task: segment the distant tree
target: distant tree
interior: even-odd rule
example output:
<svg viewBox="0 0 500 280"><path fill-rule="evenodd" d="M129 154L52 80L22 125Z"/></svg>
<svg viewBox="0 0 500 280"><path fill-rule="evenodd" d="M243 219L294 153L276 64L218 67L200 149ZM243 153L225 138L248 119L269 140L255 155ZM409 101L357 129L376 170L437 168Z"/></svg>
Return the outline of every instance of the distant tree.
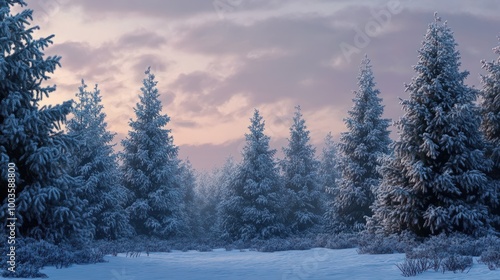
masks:
<svg viewBox="0 0 500 280"><path fill-rule="evenodd" d="M358 89L355 93L353 108L348 112L349 116L345 121L348 132L342 133L338 147L340 153L339 164L341 175L338 181L338 190L334 199L335 224L338 223L340 230L353 230L358 231L364 228L366 223L365 217L369 217L373 214L370 208L374 202L376 189L380 182L381 177L377 170L379 165L378 160L381 156L387 154L389 150L388 146L390 142L388 126L390 121L382 118L383 110L382 100L379 96L380 91L376 88L373 73L369 59L365 57L361 63L358 79Z"/></svg>
<svg viewBox="0 0 500 280"><path fill-rule="evenodd" d="M394 154L386 158L382 170L383 178L371 226L386 233L392 233L408 230L422 236L435 235L440 233L459 232L478 235L484 233L489 227L489 214L487 204L492 195L486 173L491 167L491 161L485 157L483 136L479 133L480 113L475 103L477 92L463 83L469 72L459 72L460 58L452 32L446 23L441 23L437 16L435 22L429 25L422 47L419 51L419 61L415 67L416 75L405 89L411 96L402 102L405 114L397 124L399 131L399 139L393 144Z"/></svg>
<svg viewBox="0 0 500 280"><path fill-rule="evenodd" d="M319 170L319 174L321 183L321 188L324 193L325 201L325 206L324 224L328 230L333 230L335 218L336 217L334 204L335 198L338 192L337 180L339 180L340 176L338 161L337 148L331 133L328 133L324 140L325 144L322 153Z"/></svg>
<svg viewBox="0 0 500 280"><path fill-rule="evenodd" d="M77 190L78 196L88 202L85 208L87 214L95 226L95 239L116 239L122 237L130 236L132 232L127 214L124 207L130 194L128 190L121 185L121 176L118 168L117 157L113 150L112 142L115 135L107 130L106 116L103 110L100 92L97 86L91 91L87 91L87 85L83 81L76 96L78 100L72 110L73 116L67 125L69 135L81 141L72 151L72 175L81 177L83 181L81 186Z"/></svg>
<svg viewBox="0 0 500 280"><path fill-rule="evenodd" d="M487 156L492 160L493 166L490 172L488 173L491 178L491 190L498 193L492 197L495 197L491 202L491 210L496 228L500 231L500 45L493 50L499 57L495 60L490 62L482 61L483 67L487 72L487 75L481 76L483 87L481 92L482 100L481 104L483 121L482 120L481 130L483 133L487 142Z"/></svg>
<svg viewBox="0 0 500 280"><path fill-rule="evenodd" d="M290 136L287 147L283 148L284 158L281 162L288 202L287 208L289 212L286 219L287 226L295 233L305 231L322 222L321 218L324 213L319 175L318 174L319 163L315 158L315 149L310 143L310 137L301 112L300 106L297 106L292 125L290 128Z"/></svg>
<svg viewBox="0 0 500 280"><path fill-rule="evenodd" d="M78 184L78 180L69 174L69 149L76 142L73 138L63 133L61 128L71 110L72 102L66 101L59 105L40 107L38 103L55 91L56 86L41 86L60 64L60 56L44 57L44 49L52 43L53 35L38 39L33 39L33 33L38 27L28 27L32 18L33 10L25 9L14 15L11 8L27 6L23 0L8 0L0 2L0 154L0 178L1 184L0 199L1 203L0 216L3 226L3 231L7 230L5 223L11 222L6 218L15 218L17 237L32 237L54 243L58 243L70 240L84 243L90 235L89 224L82 210L84 202L75 195L75 188ZM13 194L8 192L8 162L15 165L15 193L15 214L8 211L8 198L14 199Z"/></svg>
<svg viewBox="0 0 500 280"><path fill-rule="evenodd" d="M132 192L133 196L132 203L126 208L130 215L130 222L138 234L149 235L164 238L179 234L184 225L182 220L183 198L183 192L181 188L178 173L179 163L178 156L178 148L174 145L170 129L164 128L171 119L166 115L162 115L162 107L156 85L155 77L148 68L141 90L140 101L134 109L137 119L129 121L131 128L126 139L122 141L124 150L121 156L123 163L123 182L126 188Z"/></svg>
<svg viewBox="0 0 500 280"><path fill-rule="evenodd" d="M228 157L223 166L219 168L214 168L211 172L207 172L203 174L198 174L198 187L196 193L196 199L200 206L200 224L205 236L208 236L218 240L223 234L224 210L221 203L226 200L229 195L229 189L237 170L238 166L232 157Z"/></svg>
<svg viewBox="0 0 500 280"><path fill-rule="evenodd" d="M196 200L196 187L197 181L195 171L189 159L181 162L179 170L180 182L181 189L183 193L183 199L182 204L184 208L182 210L184 225L184 231L183 235L192 237L196 237L202 234L202 230L199 223L200 215L199 209L200 205L199 206Z"/></svg>
<svg viewBox="0 0 500 280"><path fill-rule="evenodd" d="M285 232L282 216L282 212L285 206L282 197L282 192L277 167L273 158L275 153L269 146L270 138L264 134L264 122L258 110L255 110L249 129L249 133L245 135L246 139L246 144L243 150L243 159L229 185L228 195L222 203L221 208L222 227L224 235L233 240L240 239L246 240L253 239L265 239L276 236L282 236Z"/></svg>

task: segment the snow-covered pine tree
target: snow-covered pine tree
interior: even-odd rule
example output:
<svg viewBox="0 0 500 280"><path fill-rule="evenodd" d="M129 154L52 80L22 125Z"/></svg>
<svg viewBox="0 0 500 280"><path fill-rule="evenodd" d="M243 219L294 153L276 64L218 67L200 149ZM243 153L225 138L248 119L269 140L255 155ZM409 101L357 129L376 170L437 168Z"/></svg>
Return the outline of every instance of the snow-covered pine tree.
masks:
<svg viewBox="0 0 500 280"><path fill-rule="evenodd" d="M121 155L123 163L123 172L124 186L132 192L132 203L126 208L130 215L130 221L137 234L154 236L165 238L178 234L184 226L182 221L183 195L178 176L179 161L177 157L178 149L174 144L170 129L164 128L171 119L166 115L162 115L162 108L155 78L148 67L145 73L146 77L143 81L142 93L139 97L140 101L134 109L137 119L129 121L131 128L126 139L121 142L124 149Z"/></svg>
<svg viewBox="0 0 500 280"><path fill-rule="evenodd" d="M381 170L383 178L370 226L386 233L400 232L406 230L425 236L451 232L462 232L468 234L481 234L488 227L489 215L486 201L493 195L488 188L488 179L485 173L491 166L491 162L484 155L484 139L479 131L480 119L479 111L474 103L477 92L463 83L469 72L459 72L460 58L451 29L436 16L435 22L429 25L422 47L419 51L419 61L414 68L416 75L405 89L410 94L409 99L402 101L404 115L397 123L400 138L393 143L394 154L386 158Z"/></svg>
<svg viewBox="0 0 500 280"><path fill-rule="evenodd" d="M200 205L200 224L205 233L209 233L209 236L219 239L223 232L223 203L229 195L228 191L230 184L237 172L238 166L233 157L228 157L223 166L219 168L214 168L210 173L200 174L198 176L197 200Z"/></svg>
<svg viewBox="0 0 500 280"><path fill-rule="evenodd" d="M230 184L227 197L222 203L220 212L224 237L233 240L267 239L276 236L282 236L285 232L282 213L284 208L282 188L280 184L278 170L273 157L276 151L269 147L270 138L264 134L264 121L258 110L255 110L249 128L250 132L245 134L246 144L243 150L243 160Z"/></svg>
<svg viewBox="0 0 500 280"><path fill-rule="evenodd" d="M82 83L76 96L78 100L72 110L73 118L68 121L67 127L69 135L79 140L79 144L73 149L71 167L73 176L79 176L83 181L77 191L79 197L87 201L85 211L89 218L95 225L94 239L115 239L132 235L132 230L124 207L131 193L121 184L121 176L118 168L117 157L113 150L112 142L115 135L107 130L107 125L101 102L101 96L97 84L92 91L87 91L87 86L82 79Z"/></svg>
<svg viewBox="0 0 500 280"><path fill-rule="evenodd" d="M320 162L319 173L322 191L324 192L325 204L324 209L325 207L324 221L323 223L328 231L333 230L334 225L335 209L333 203L338 191L337 183L336 182L340 177L340 172L338 166L337 148L330 131L325 138Z"/></svg>
<svg viewBox="0 0 500 280"><path fill-rule="evenodd" d="M482 116L483 117L482 122L481 129L487 142L487 156L492 160L493 164L492 170L489 173L491 180L491 190L498 192L491 204L491 210L495 226L500 231L500 144L500 45L493 49L494 51L499 57L495 60L490 62L482 61L483 67L488 73L481 76L483 87L481 91L482 100L481 104Z"/></svg>
<svg viewBox="0 0 500 280"><path fill-rule="evenodd" d="M71 101L67 101L59 105L39 107L39 102L56 90L56 86L41 86L60 64L60 56L44 57L44 49L52 43L53 35L38 39L33 39L33 33L38 27L27 27L32 19L32 10L25 9L16 14L11 14L11 8L27 6L24 0L6 0L0 2L0 160L0 179L2 186L0 194L1 207L0 216L2 223L7 223L7 218L14 218L8 210L7 197L8 163L15 164L15 178L15 212L17 237L31 237L57 243L70 239L77 240L89 236L88 225L83 216L82 210L84 202L75 196L74 189L78 181L68 174L69 154L69 147L76 142L62 132L60 125L64 124L72 106Z"/></svg>
<svg viewBox="0 0 500 280"><path fill-rule="evenodd" d="M182 213L183 215L182 219L184 222L184 232L181 234L185 236L195 237L199 236L202 232L199 221L200 217L199 204L197 204L195 191L197 182L194 168L188 158L187 160L181 162L179 168L180 184L183 194L183 206Z"/></svg>
<svg viewBox="0 0 500 280"><path fill-rule="evenodd" d="M282 171L284 176L285 190L287 194L287 211L286 224L292 232L296 233L305 231L322 222L322 216L324 213L324 209L322 201L322 194L319 175L318 174L319 163L315 157L315 149L310 143L310 138L308 130L302 115L300 106L297 106L293 119L293 123L290 129L290 137L288 140L288 146L283 148L285 157L281 162Z"/></svg>
<svg viewBox="0 0 500 280"><path fill-rule="evenodd" d="M352 108L348 113L349 117L344 120L349 131L341 134L338 146L339 154L339 167L341 175L337 183L338 187L334 202L335 221L338 225L340 230L353 230L358 231L364 229L366 222L365 218L372 215L371 207L375 199L374 193L380 182L381 177L377 170L379 158L388 153L390 141L388 129L390 120L382 118L383 110L382 100L379 96L380 91L376 88L373 73L369 59L366 55L361 63L358 79L358 89L355 93L354 104Z"/></svg>

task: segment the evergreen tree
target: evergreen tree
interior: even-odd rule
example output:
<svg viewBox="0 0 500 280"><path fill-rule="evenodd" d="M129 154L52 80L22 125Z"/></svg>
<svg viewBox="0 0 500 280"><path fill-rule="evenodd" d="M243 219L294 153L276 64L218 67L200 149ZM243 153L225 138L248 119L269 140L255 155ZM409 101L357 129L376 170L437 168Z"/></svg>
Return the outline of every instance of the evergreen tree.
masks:
<svg viewBox="0 0 500 280"><path fill-rule="evenodd" d="M183 195L178 176L179 161L177 157L179 149L174 145L170 129L164 128L170 120L169 116L161 114L162 108L156 84L155 77L148 68L145 73L147 77L143 81L142 93L139 101L134 109L136 116L136 120L131 120L130 125L132 130L128 132L128 137L121 142L124 148L122 155L123 165L123 177L125 187L131 191L133 196L132 203L126 208L130 215L131 224L138 234L150 235L165 238L178 234L183 227L182 214L183 204L182 206Z"/></svg>
<svg viewBox="0 0 500 280"><path fill-rule="evenodd" d="M121 185L121 177L118 169L117 158L111 143L115 135L109 132L105 120L106 115L102 111L100 91L96 85L93 91L87 91L87 86L82 79L82 83L76 96L78 100L72 112L74 116L68 123L68 134L80 140L80 144L72 152L72 175L81 177L83 181L78 190L79 197L87 201L86 212L95 226L95 239L116 239L120 237L128 236L132 233L127 214L124 209L129 194L128 190Z"/></svg>
<svg viewBox="0 0 500 280"><path fill-rule="evenodd" d="M200 207L200 224L204 232L208 232L212 238L220 238L224 231L223 229L224 215L223 202L227 200L229 192L230 185L234 178L237 172L238 166L232 157L228 157L221 168L214 168L211 173L201 174L199 176L197 194L197 201L199 201Z"/></svg>
<svg viewBox="0 0 500 280"><path fill-rule="evenodd" d="M500 45L493 49L499 57L496 61L486 62L482 60L483 68L489 73L481 77L483 87L481 92L482 98L481 106L483 119L481 129L487 142L487 156L492 160L493 164L492 170L488 173L492 179L491 184L491 190L498 193L491 202L491 209L497 230L500 230L500 159Z"/></svg>
<svg viewBox="0 0 500 280"><path fill-rule="evenodd" d="M320 224L322 215L324 214L324 208L322 207L320 179L318 173L319 162L315 158L315 149L310 143L309 132L302 116L300 106L297 106L293 119L293 123L290 129L290 137L288 140L288 146L283 149L285 157L281 163L288 200L288 205L287 224L293 232L302 232L309 229L315 225Z"/></svg>
<svg viewBox="0 0 500 280"><path fill-rule="evenodd" d="M179 170L179 176L180 184L183 193L183 197L182 204L184 208L182 210L184 225L184 235L188 236L193 237L199 236L202 232L199 222L199 205L197 204L195 191L196 187L196 175L189 159L181 162Z"/></svg>
<svg viewBox="0 0 500 280"><path fill-rule="evenodd" d="M338 181L338 191L334 199L335 222L340 226L339 230L362 230L366 224L365 216L372 216L371 207L375 199L374 193L380 182L380 176L377 170L379 165L378 160L381 156L388 153L388 146L390 142L388 127L389 119L382 119L383 109L382 100L379 96L380 92L375 87L375 83L369 59L365 56L361 63L358 79L358 89L355 93L353 108L348 112L349 116L345 121L348 131L342 134L338 148L340 152L340 159L339 163L341 175Z"/></svg>
<svg viewBox="0 0 500 280"><path fill-rule="evenodd" d="M338 187L336 182L340 177L340 172L338 167L337 148L335 144L331 133L328 133L325 139L325 145L322 151L322 156L321 158L319 172L322 190L324 192L325 202L325 206L326 211L324 217L324 224L329 231L333 229L334 226L335 216L334 200L337 195L338 191Z"/></svg>
<svg viewBox="0 0 500 280"><path fill-rule="evenodd" d="M89 225L85 219L82 209L84 202L76 197L74 189L79 182L68 174L69 148L75 143L74 139L62 133L61 126L70 112L72 104L70 100L59 105L39 107L39 103L42 99L55 91L56 86L41 86L60 64L60 56L44 57L44 49L52 43L53 35L38 39L33 39L33 33L39 27L27 27L32 19L32 10L25 9L13 15L10 8L27 6L23 0L6 0L0 2L0 164L0 179L2 186L0 194L1 207L0 218L4 223L8 223L7 218L17 218L16 223L17 237L31 237L57 243L70 239L82 242L84 237L88 237ZM8 198L14 199L7 189L8 175L8 163L15 164L15 211L15 217L8 210Z"/></svg>
<svg viewBox="0 0 500 280"><path fill-rule="evenodd" d="M387 233L408 230L422 236L453 232L462 232L468 234L481 234L488 226L488 209L485 202L493 195L488 187L488 179L485 173L491 166L491 162L484 157L484 142L479 132L480 118L478 109L474 104L477 92L463 83L468 73L459 71L460 57L452 32L448 26L436 17L435 22L429 25L422 47L419 51L419 61L414 68L417 74L406 88L410 96L402 102L405 113L398 123L399 139L393 144L394 154L386 159L381 169L383 177L373 220L370 225Z"/></svg>
<svg viewBox="0 0 500 280"><path fill-rule="evenodd" d="M282 198L282 192L277 168L274 159L275 150L270 149L269 144L270 138L264 134L264 120L256 109L249 128L249 133L245 135L246 139L246 144L243 150L243 160L230 184L227 198L222 202L221 209L222 226L225 236L232 240L241 239L245 240L254 239L266 239L275 236L283 235L285 231L281 213L284 206Z"/></svg>

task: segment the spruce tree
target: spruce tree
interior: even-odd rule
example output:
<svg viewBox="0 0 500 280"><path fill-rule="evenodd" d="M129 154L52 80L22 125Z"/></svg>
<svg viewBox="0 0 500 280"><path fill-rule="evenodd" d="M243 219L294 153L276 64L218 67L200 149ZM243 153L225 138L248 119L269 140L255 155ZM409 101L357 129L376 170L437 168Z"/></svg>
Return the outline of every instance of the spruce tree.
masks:
<svg viewBox="0 0 500 280"><path fill-rule="evenodd" d="M483 87L481 91L482 100L481 104L482 116L483 117L482 122L481 129L487 142L487 155L492 161L493 165L491 171L488 173L491 178L491 190L498 193L491 202L491 210L495 225L498 231L500 228L500 144L500 45L494 48L494 52L499 56L496 60L490 62L482 61L483 67L488 73L485 75L481 76Z"/></svg>
<svg viewBox="0 0 500 280"><path fill-rule="evenodd" d="M196 195L195 191L197 182L194 168L193 168L191 163L188 158L187 160L181 162L179 169L179 179L183 197L182 202L183 209L182 210L182 218L184 226L182 235L193 237L199 236L202 232L199 222L200 217L199 206L196 199Z"/></svg>
<svg viewBox="0 0 500 280"><path fill-rule="evenodd" d="M25 9L16 14L11 14L11 8L27 6L24 0L7 0L0 2L0 160L0 180L2 185L0 197L2 204L0 211L0 219L7 224L7 218L15 218L17 237L31 237L57 243L70 239L82 242L88 235L89 225L85 219L82 209L84 202L75 196L74 190L78 183L76 179L68 174L69 156L70 147L75 143L74 139L62 133L61 126L70 112L72 104L70 100L58 105L40 107L39 102L56 90L55 86L42 86L44 82L50 79L49 75L59 66L60 56L44 57L44 51L52 42L53 35L35 40L33 34L38 27L27 27L32 19L32 10ZM7 187L8 177L8 163L15 165L15 212L8 212L8 193Z"/></svg>
<svg viewBox="0 0 500 280"><path fill-rule="evenodd" d="M288 140L288 146L283 148L285 158L281 161L281 165L284 177L285 189L287 193L288 211L286 223L293 233L303 232L321 223L324 212L320 182L318 171L319 163L315 158L315 149L310 143L310 137L301 112L300 106L297 106L293 119L293 123L290 129L290 137Z"/></svg>
<svg viewBox="0 0 500 280"><path fill-rule="evenodd" d="M325 203L325 207L324 224L329 231L333 230L335 215L334 201L338 191L337 181L339 180L340 176L337 153L337 147L334 141L331 133L328 133L324 140L325 142L321 158L319 172L322 193L324 191Z"/></svg>
<svg viewBox="0 0 500 280"><path fill-rule="evenodd" d="M358 231L364 228L366 222L365 218L372 215L371 207L375 199L374 193L380 182L380 176L376 169L379 165L378 160L382 155L387 154L390 141L388 128L390 120L382 118L383 110L382 100L379 96L380 92L376 87L370 61L366 56L361 63L358 79L358 89L355 93L353 108L348 112L349 116L345 121L348 132L342 133L338 147L340 154L339 167L341 175L338 181L338 190L334 199L335 223L339 226L338 230L354 230Z"/></svg>
<svg viewBox="0 0 500 280"><path fill-rule="evenodd" d="M121 237L130 236L132 232L129 223L128 216L124 208L130 193L121 183L121 176L118 168L117 157L113 150L112 142L115 135L107 130L106 116L102 109L100 91L97 86L91 91L87 91L87 86L82 79L82 83L76 96L78 100L72 110L73 118L67 122L68 134L79 140L79 144L72 151L72 175L81 177L83 181L77 192L80 198L86 200L88 204L85 208L87 214L95 225L95 239L116 239Z"/></svg>
<svg viewBox="0 0 500 280"><path fill-rule="evenodd" d="M238 165L232 157L228 157L223 166L219 168L215 168L209 173L199 175L199 188L197 192L198 200L200 203L200 223L204 231L209 233L211 237L220 238L224 232L224 201L226 201L229 196L230 185L234 178L238 168Z"/></svg>
<svg viewBox="0 0 500 280"><path fill-rule="evenodd" d="M264 121L258 110L255 110L249 129L249 133L245 134L246 144L243 150L243 161L238 167L237 171L229 186L228 195L221 205L222 225L224 236L232 240L266 239L285 234L285 228L282 217L282 212L284 207L280 182L277 167L273 157L276 151L269 147L270 138L264 134Z"/></svg>
<svg viewBox="0 0 500 280"><path fill-rule="evenodd" d="M155 77L148 67L141 91L140 100L134 109L137 118L130 121L131 129L128 133L128 137L121 142L124 149L121 155L123 163L123 182L125 187L131 191L133 197L131 204L126 208L130 216L130 221L137 234L167 238L177 234L183 228L182 213L183 207L182 203L183 195L178 176L179 161L177 157L178 149L174 144L170 129L164 128L170 120L168 116L163 114Z"/></svg>
<svg viewBox="0 0 500 280"><path fill-rule="evenodd" d="M397 123L400 138L393 144L394 154L386 158L382 169L383 178L371 226L386 233L400 232L408 230L422 236L453 232L460 232L468 234L482 234L488 227L489 215L486 203L492 194L488 187L488 179L485 173L491 168L491 163L484 155L484 140L479 132L480 118L479 110L474 103L477 92L463 83L468 73L459 71L460 57L452 32L446 22L442 24L437 16L435 22L429 25L422 47L419 51L419 60L414 68L416 75L406 89L410 96L402 102L405 114Z"/></svg>

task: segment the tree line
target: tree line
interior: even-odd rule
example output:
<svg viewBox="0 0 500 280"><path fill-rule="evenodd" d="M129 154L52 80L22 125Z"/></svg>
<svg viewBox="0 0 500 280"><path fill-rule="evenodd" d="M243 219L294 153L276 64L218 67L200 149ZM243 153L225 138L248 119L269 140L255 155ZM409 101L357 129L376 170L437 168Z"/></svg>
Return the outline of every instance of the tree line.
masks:
<svg viewBox="0 0 500 280"><path fill-rule="evenodd" d="M482 90L477 90L463 83L469 72L460 71L460 56L451 29L437 18L428 28L420 49L413 79L406 87L407 98L401 102L404 114L395 124L399 135L394 142L389 137L390 120L383 118L383 106L368 56L362 60L352 106L345 121L347 128L336 144L331 134L327 135L321 156L317 157L300 106L296 109L283 159L276 159L276 151L270 147L270 137L266 135L264 118L257 108L251 116L240 163L229 159L224 166L208 173L197 174L189 162L180 159L169 127L170 117L163 113L154 73L147 69L127 138L122 141L123 151L117 154L112 143L116 135L108 130L98 85L90 90L83 80L75 100L57 105L40 107L39 102L54 92L56 87L43 85L59 65L60 57L44 57L43 50L52 43L52 36L33 40L34 29L27 26L33 12L25 10L15 15L10 14L11 6L25 2L9 0L0 3L0 46L3 50L0 62L0 145L1 181L7 185L7 164L15 162L17 234L21 237L28 237L55 243L83 244L93 239L117 239L140 235L163 238L188 237L221 238L228 241L260 239L326 232L330 233L367 231L386 234L410 231L420 236L436 235L440 233L460 232L472 235L484 235L499 232L500 144L500 48L495 48L498 60L482 63L487 75L482 76ZM7 215L7 190L2 187L0 216L5 222Z"/></svg>

